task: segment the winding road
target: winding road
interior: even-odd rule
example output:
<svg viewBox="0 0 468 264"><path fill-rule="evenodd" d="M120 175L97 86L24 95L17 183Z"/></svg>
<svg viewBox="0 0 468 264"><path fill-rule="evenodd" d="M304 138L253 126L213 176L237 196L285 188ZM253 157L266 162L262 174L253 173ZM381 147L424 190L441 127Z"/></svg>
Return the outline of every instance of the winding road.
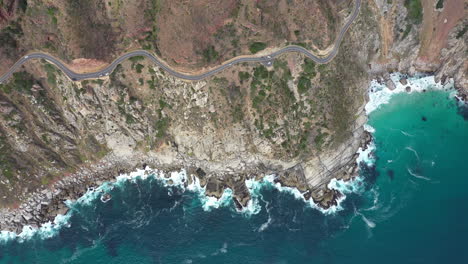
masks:
<svg viewBox="0 0 468 264"><path fill-rule="evenodd" d="M0 84L6 80L26 62L33 59L44 59L54 64L59 68L70 78L74 81L97 78L109 75L121 62L129 58L137 56L143 56L151 60L155 64L173 76L179 78L192 81L196 81L204 79L233 66L233 65L246 62L255 62L262 63L266 65L271 65L274 58L289 52L297 52L303 54L317 63L324 64L332 60L337 53L344 36L344 35L358 15L361 4L361 0L356 0L355 6L353 10L352 14L341 30L330 53L324 57L318 57L310 52L306 49L300 46L292 45L287 46L279 50L264 56L244 56L232 59L216 67L198 75L192 75L179 72L171 68L160 59L148 51L140 50L128 52L115 60L105 68L96 72L88 73L77 73L68 68L64 63L52 56L41 52L31 53L18 60L4 75L0 77Z"/></svg>

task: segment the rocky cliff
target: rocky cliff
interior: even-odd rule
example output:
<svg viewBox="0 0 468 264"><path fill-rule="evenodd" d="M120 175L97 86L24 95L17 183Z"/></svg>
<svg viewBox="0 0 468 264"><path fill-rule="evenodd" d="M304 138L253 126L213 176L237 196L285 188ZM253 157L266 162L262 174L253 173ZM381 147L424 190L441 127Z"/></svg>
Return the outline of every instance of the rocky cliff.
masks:
<svg viewBox="0 0 468 264"><path fill-rule="evenodd" d="M201 82L186 82L172 77L143 58L135 57L121 64L110 76L95 80L73 82L47 61L34 61L27 64L6 83L0 86L0 203L3 215L0 229L16 230L26 223L37 225L66 210L62 202L67 199L76 199L88 188L137 167L149 166L169 170L185 168L206 186L208 194L219 197L226 186L233 189L237 205L244 206L250 198L244 179L272 174L284 185L295 187L325 208L334 204L338 193L326 187L331 178L349 179L356 174L356 151L370 140L363 127L367 119L363 110L366 100L368 83L371 78L381 78L384 82L388 72L397 70L411 74L421 71L435 72L439 78L454 77L458 88L466 89L466 26L466 18L458 13L449 17L454 7L465 8L461 1L448 1L441 10L431 10L434 6L414 0L396 1L377 1L363 1L359 16L347 33L337 56L327 65L318 65L298 54L293 53L277 58L271 67L255 64L238 65ZM344 21L351 1L332 1L336 9L330 9L338 21ZM271 6L258 5L266 20L271 19ZM432 44L431 38L439 40L441 44ZM424 28L431 22L432 31ZM441 56L432 56L433 52L439 52Z"/></svg>

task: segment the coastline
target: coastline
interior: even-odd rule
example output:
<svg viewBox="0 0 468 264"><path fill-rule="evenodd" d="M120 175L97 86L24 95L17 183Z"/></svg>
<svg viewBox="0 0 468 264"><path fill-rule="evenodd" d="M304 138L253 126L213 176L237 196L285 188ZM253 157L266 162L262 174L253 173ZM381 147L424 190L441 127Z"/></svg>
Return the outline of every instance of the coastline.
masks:
<svg viewBox="0 0 468 264"><path fill-rule="evenodd" d="M263 181L267 181L281 191L289 192L297 198L309 202L312 207L326 213L332 213L340 209L340 204L346 197L345 193L356 191L350 186L357 180L359 164L363 162L368 165L372 164L372 152L375 147L372 141L373 128L365 124L365 130L363 143L356 154L354 159L346 166L344 175L334 175L327 184L325 189L319 191L308 188L301 179L301 170L297 166L281 171L271 171L271 169L253 169L225 177L221 175L212 174L208 178L206 172L199 167L187 166L183 164L165 165L153 157L143 156L138 154L125 158L113 156L107 156L102 162L88 166L73 174L65 177L48 188L32 194L30 199L17 208L0 209L0 227L3 237L6 230L11 233L7 236L20 235L25 226L29 226L26 231L42 228L50 229L64 223L70 204L79 200L90 191L98 189L107 182L112 184L123 178L130 179L133 171L145 170L150 167L165 175L170 175L175 172L187 171L186 181L182 182L183 187L203 194L207 207L218 207L232 199L238 212L255 212L256 189L255 185ZM412 77L402 74L392 74L391 78L396 86L393 90L377 81L372 81L369 90L370 101L366 104L366 115L378 108L378 105L387 103L389 98L396 93L407 92L406 87L402 82L402 78L409 79L410 87L419 87L417 80L426 80L421 83L434 82L434 89L453 89L453 80L449 80L446 84L439 84L435 82L434 76L423 75ZM175 183L182 184L171 178L167 178L170 186ZM372 103L377 104L375 108L368 111L367 106ZM466 97L454 95L454 99L462 101ZM413 89L409 92L417 91L424 92L425 89ZM374 97L380 93L381 97Z"/></svg>
<svg viewBox="0 0 468 264"><path fill-rule="evenodd" d="M151 158L135 156L124 160L110 156L103 161L85 168L58 181L48 188L32 194L29 199L17 208L0 208L0 229L3 237L12 237L19 236L23 232L30 233L36 230L45 228L50 229L65 223L66 216L72 204L83 200L90 192L101 191L103 186L116 183L121 180L129 180L137 176L142 171L147 175L164 175L164 179L168 185L175 185L191 191L200 193L204 196L206 207L217 207L228 199L232 199L237 211L249 214L255 213L255 201L258 189L254 186L266 181L280 190L289 192L308 203L313 207L325 213L334 212L345 196L338 190L330 187L335 185L328 184L321 197L311 195L313 191L309 188L303 191L304 186L299 182L295 185L281 179L286 175L290 175L291 169L274 173L268 170L251 172L250 177L245 173L230 177L227 182L222 182L222 177L216 182L217 177L205 178L206 174L201 168L178 166L166 166ZM354 174L340 182L351 183L358 175L358 163L353 161L348 170ZM187 174L184 180L167 176L182 172ZM367 140L365 145L369 144L371 137L366 133Z"/></svg>

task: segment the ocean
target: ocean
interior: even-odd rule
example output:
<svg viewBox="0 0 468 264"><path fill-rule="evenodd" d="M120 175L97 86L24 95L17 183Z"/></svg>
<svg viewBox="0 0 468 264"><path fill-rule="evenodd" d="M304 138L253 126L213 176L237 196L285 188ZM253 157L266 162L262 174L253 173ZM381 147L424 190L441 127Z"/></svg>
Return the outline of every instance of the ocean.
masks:
<svg viewBox="0 0 468 264"><path fill-rule="evenodd" d="M372 133L374 140L366 151L360 151L360 176L352 182L332 181L330 187L340 189L345 195L338 205L328 210L319 209L313 202L303 200L297 190L275 184L273 174L260 181L249 180L247 184L253 199L244 210L238 211L232 201L232 192L227 189L220 200L207 197L197 181L184 189L183 183L188 177L184 171L171 173L170 180L157 171L143 170L118 177L116 183L107 183L93 191L89 191L76 202L69 202L70 212L37 230L27 227L19 235L3 231L0 236L0 264L25 263L29 264L72 263L315 263L468 263L468 253L465 249L468 235L468 119L465 106L457 104L452 84L436 84L432 76L409 77L407 85L399 84L400 74L391 74L398 88L393 92L374 80L369 89L370 103L365 107L370 120L365 128ZM113 198L109 201L101 202L101 192L109 192ZM404 91L408 85L412 88L411 94Z"/></svg>

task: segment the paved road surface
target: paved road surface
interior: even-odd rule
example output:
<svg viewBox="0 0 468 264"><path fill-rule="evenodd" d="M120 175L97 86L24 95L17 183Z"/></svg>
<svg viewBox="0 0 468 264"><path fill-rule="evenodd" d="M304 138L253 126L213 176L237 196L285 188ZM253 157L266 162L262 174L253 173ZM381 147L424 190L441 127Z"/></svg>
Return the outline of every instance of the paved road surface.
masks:
<svg viewBox="0 0 468 264"><path fill-rule="evenodd" d="M217 67L198 75L191 75L178 72L168 66L150 52L142 50L133 51L125 54L118 58L105 68L96 72L79 74L74 72L57 59L47 54L41 53L31 53L23 57L14 64L4 75L0 77L1 84L23 65L23 64L32 59L44 59L54 64L59 68L70 78L75 81L102 77L110 74L115 68L119 64L123 61L131 57L140 56L144 56L166 71L170 74L178 78L194 81L202 80L236 64L247 62L258 62L270 66L274 58L279 56L284 53L293 52L303 53L303 54L317 63L324 64L332 60L337 53L345 33L358 15L361 3L361 0L356 0L355 6L351 16L341 30L334 44L333 50L325 57L317 57L306 49L300 46L290 45L268 55L259 57L254 55L250 56L245 56L233 59Z"/></svg>

